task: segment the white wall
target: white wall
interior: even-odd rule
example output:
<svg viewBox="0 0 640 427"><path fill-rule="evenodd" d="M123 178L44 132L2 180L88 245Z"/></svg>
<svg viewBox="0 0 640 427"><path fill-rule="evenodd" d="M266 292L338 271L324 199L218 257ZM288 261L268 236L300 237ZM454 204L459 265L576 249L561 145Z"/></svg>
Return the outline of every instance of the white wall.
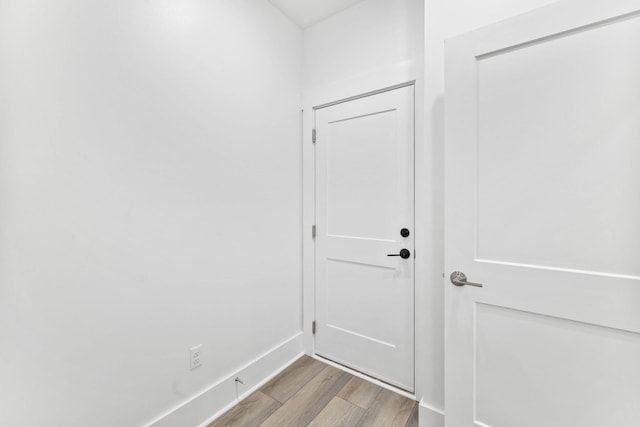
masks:
<svg viewBox="0 0 640 427"><path fill-rule="evenodd" d="M423 54L423 17L423 0L365 0L319 23L304 30L304 88L307 92L312 88L329 84L359 75L366 74L417 58L421 58Z"/></svg>
<svg viewBox="0 0 640 427"><path fill-rule="evenodd" d="M432 198L432 213L438 226L438 233L434 233L434 240L440 247L433 255L438 258L438 264L442 266L443 242L443 230L444 134L444 43L446 39L536 8L551 3L556 0L520 0L516 2L509 0L425 0L425 143L429 152L428 163L424 167L430 171L429 192ZM443 422L436 412L444 410L444 314L443 310L444 286L450 286L449 281L441 277L441 282L432 284L426 308L430 314L429 326L426 334L429 362L423 380L427 386L423 400L423 404L435 410L430 420L421 417L421 425L435 425L428 422Z"/></svg>
<svg viewBox="0 0 640 427"><path fill-rule="evenodd" d="M302 32L264 0L110 0L0 0L0 426L132 426L145 424L301 330L301 188L300 107ZM188 347L204 343L204 367L188 371Z"/></svg>

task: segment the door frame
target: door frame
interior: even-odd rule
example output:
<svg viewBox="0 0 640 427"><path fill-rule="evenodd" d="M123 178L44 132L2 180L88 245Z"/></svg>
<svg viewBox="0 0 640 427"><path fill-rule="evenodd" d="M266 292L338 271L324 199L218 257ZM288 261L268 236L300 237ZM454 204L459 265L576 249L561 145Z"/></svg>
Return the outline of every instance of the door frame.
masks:
<svg viewBox="0 0 640 427"><path fill-rule="evenodd" d="M416 338L425 331L429 315L417 309L428 294L426 285L418 286L428 282L427 272L434 269L440 271L442 266L433 266L426 255L430 252L427 245L428 237L416 218L426 215L425 201L429 199L429 187L422 177L426 173L425 168L417 158L424 158L424 95L422 58L387 69L313 89L304 92L301 125L303 195L302 212L302 313L303 351L310 356L319 358L315 353L315 342L311 324L315 319L316 300L315 295L315 241L312 237L312 227L315 223L316 202L315 149L312 140L312 131L315 127L315 110L337 104L407 86L414 85L414 112L415 116L414 151L414 199L415 235L422 237L415 240L414 306L414 395L377 380L372 382L408 397L419 401L424 393L425 386L422 373L428 361L424 356L426 349ZM371 380L368 376L333 362L321 359L325 362L358 376Z"/></svg>

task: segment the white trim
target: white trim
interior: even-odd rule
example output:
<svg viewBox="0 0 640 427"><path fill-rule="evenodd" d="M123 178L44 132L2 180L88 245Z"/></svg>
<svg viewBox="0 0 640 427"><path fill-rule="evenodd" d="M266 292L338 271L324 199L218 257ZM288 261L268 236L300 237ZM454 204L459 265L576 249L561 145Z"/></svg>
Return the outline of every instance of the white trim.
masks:
<svg viewBox="0 0 640 427"><path fill-rule="evenodd" d="M195 426L204 427L219 417L259 388L304 354L302 353L302 333L298 333L212 385L147 424L148 426L159 427ZM235 382L235 377L239 377L246 383L242 386Z"/></svg>
<svg viewBox="0 0 640 427"><path fill-rule="evenodd" d="M420 402L419 407L419 413L418 417L419 423L419 427L445 427L445 414L443 410L437 409L432 407L428 405L423 402Z"/></svg>
<svg viewBox="0 0 640 427"><path fill-rule="evenodd" d="M410 81L398 84L388 87L361 94L353 96L343 99L312 107L316 110L352 101L367 97L402 88L415 85L415 80ZM334 123L333 121L328 123Z"/></svg>
<svg viewBox="0 0 640 427"><path fill-rule="evenodd" d="M404 390L369 376L358 371L325 358L319 355L314 354L312 357L321 362L339 369L352 375L358 377L381 387L389 390L404 397L408 398L412 400L416 400L416 396Z"/></svg>

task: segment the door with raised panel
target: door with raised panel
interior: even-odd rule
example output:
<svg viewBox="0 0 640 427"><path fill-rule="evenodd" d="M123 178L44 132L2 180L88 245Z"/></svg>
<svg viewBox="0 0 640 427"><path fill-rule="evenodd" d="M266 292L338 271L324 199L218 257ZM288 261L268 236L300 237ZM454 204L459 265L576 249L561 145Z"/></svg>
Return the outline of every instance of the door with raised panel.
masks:
<svg viewBox="0 0 640 427"><path fill-rule="evenodd" d="M315 350L317 354L409 391L414 389L414 117L414 86L411 85L316 109L315 113L316 129L316 325Z"/></svg>
<svg viewBox="0 0 640 427"><path fill-rule="evenodd" d="M567 427L640 426L640 121L640 2L624 0L569 1L563 1L446 42L446 230L446 323L446 426ZM454 285L448 276L456 270L466 274L466 280L484 287L471 286L458 276Z"/></svg>

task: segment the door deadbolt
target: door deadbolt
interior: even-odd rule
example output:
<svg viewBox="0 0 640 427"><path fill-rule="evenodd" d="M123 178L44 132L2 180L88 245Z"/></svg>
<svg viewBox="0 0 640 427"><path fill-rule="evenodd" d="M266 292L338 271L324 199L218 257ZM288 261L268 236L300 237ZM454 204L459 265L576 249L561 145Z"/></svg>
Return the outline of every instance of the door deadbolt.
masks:
<svg viewBox="0 0 640 427"><path fill-rule="evenodd" d="M401 236L405 238L410 236L410 232L409 229L405 228L402 228L400 232Z"/></svg>

